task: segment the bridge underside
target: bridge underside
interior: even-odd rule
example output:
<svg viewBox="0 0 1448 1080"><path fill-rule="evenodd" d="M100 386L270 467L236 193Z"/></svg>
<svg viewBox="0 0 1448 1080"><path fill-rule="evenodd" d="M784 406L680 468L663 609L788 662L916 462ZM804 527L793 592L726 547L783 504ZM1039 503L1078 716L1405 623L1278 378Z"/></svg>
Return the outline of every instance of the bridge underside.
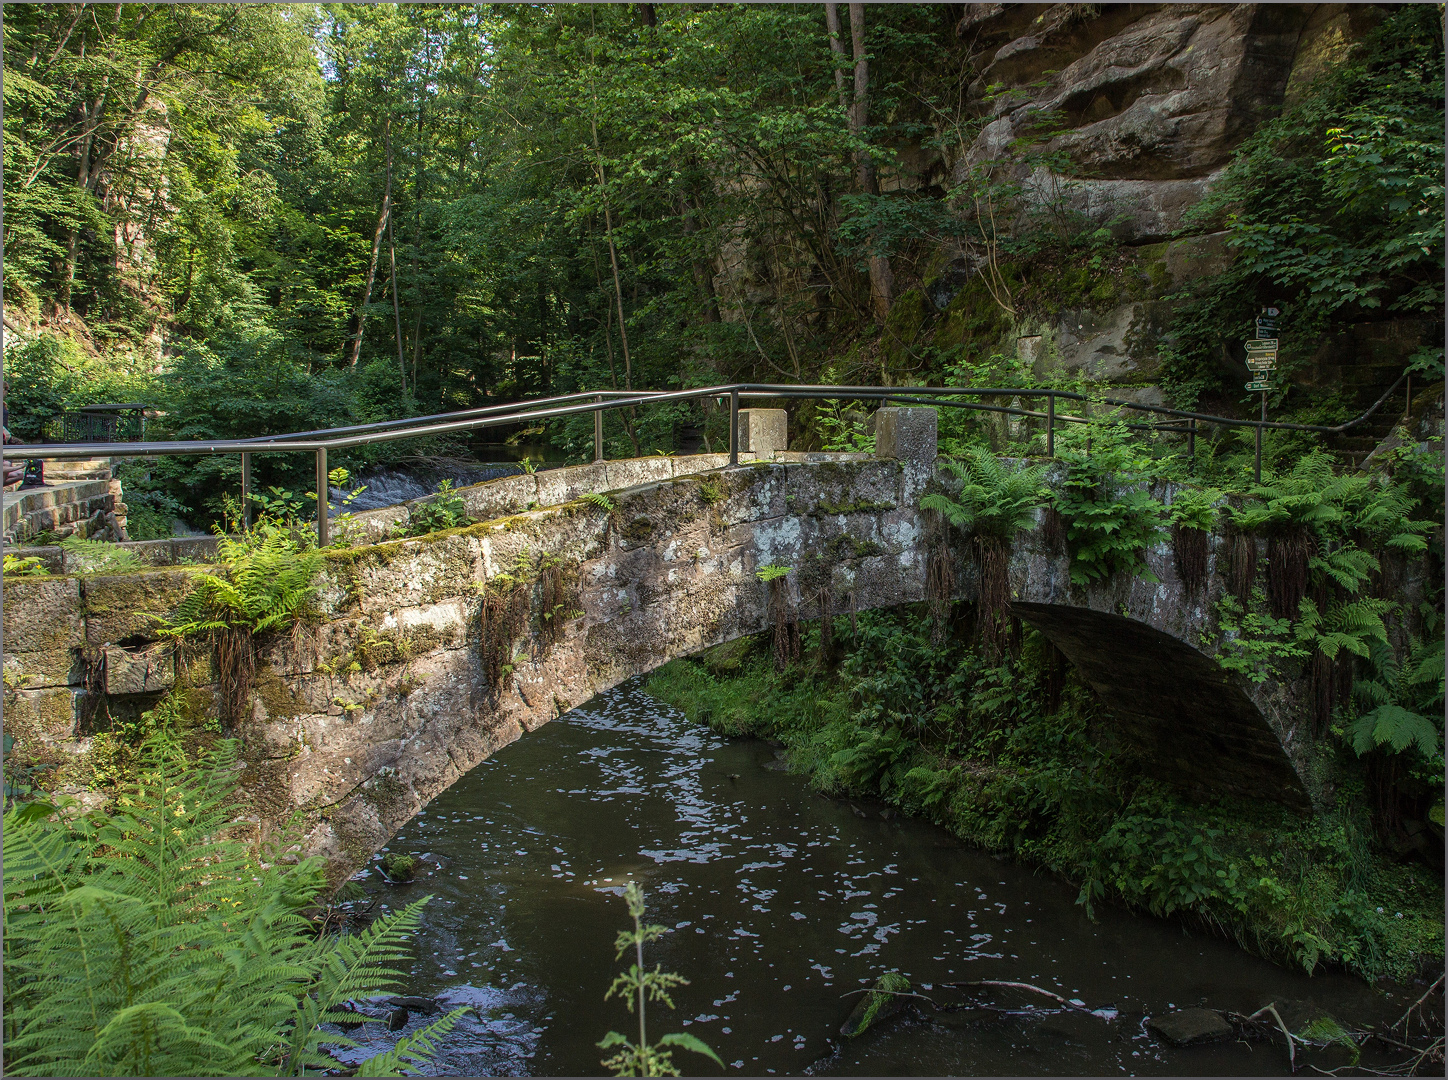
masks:
<svg viewBox="0 0 1448 1080"><path fill-rule="evenodd" d="M1162 779L1203 797L1230 796L1271 799L1296 809L1311 809L1307 791L1256 705L1215 661L1182 641L1134 619L1082 607L1016 601L1011 610L1050 639L1119 718L1125 734L1139 750L1144 766Z"/></svg>

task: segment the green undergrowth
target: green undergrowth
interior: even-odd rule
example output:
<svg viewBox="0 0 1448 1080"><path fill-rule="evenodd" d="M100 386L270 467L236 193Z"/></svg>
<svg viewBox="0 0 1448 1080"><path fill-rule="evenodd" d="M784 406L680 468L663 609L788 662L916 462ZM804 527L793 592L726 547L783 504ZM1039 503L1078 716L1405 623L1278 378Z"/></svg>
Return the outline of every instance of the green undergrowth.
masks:
<svg viewBox="0 0 1448 1080"><path fill-rule="evenodd" d="M1112 902L1232 938L1253 952L1307 972L1340 966L1369 979L1404 979L1443 960L1442 877L1420 863L1394 861L1376 845L1354 754L1340 747L1342 779L1333 808L1307 818L1272 804L1240 800L1194 801L1147 777L1092 692L1053 659L1049 642L1028 630L1019 657L992 668L961 640L931 645L928 621L910 609L860 615L853 642L836 668L808 662L775 673L765 644L739 642L667 665L651 676L647 691L724 735L768 738L784 744L791 768L827 794L875 798L940 824L968 843L1050 869L1080 887L1078 902L1094 917L1094 905ZM835 640L851 642L849 621L839 619ZM806 656L817 655L818 630L806 633Z"/></svg>

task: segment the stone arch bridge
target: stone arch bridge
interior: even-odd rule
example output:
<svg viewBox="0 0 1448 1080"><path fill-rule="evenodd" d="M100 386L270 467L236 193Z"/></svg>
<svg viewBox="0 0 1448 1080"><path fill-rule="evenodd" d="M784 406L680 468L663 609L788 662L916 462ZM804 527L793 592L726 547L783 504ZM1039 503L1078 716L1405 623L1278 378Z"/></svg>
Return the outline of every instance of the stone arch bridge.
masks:
<svg viewBox="0 0 1448 1080"><path fill-rule="evenodd" d="M917 505L936 476L934 412L927 409L881 409L876 454L761 453L731 469L723 455L608 462L495 481L462 491L478 524L414 539L373 542L329 553L320 591L321 624L262 651L251 717L242 723L245 803L263 831L288 819L305 823L301 852L324 854L338 877L352 872L430 800L498 749L610 686L706 647L768 628L768 596L754 571L768 563L796 568L787 579L801 618L818 616L818 588L829 588L835 612L885 607L922 600L931 523ZM1297 686L1240 682L1216 663L1219 538L1213 537L1208 587L1187 595L1165 544L1147 554L1158 583L1127 576L1086 588L1070 584L1067 557L1035 530L1021 534L1013 548L1010 571L1015 613L1051 638L1099 693L1155 773L1195 793L1248 795L1308 808L1309 726ZM190 587L188 571L162 568L122 575L5 580L6 727L32 751L63 761L86 753L86 701L104 692L109 708L142 707L170 686L205 708L211 706L208 664L176 665L156 647L151 613L169 612ZM511 637L512 673L492 686L479 648L482 589L537 574L540 563L553 567L563 600L543 619L541 586L527 583L528 612ZM375 535L406 512L392 507L361 516L354 527ZM976 582L958 573L959 595L971 599Z"/></svg>

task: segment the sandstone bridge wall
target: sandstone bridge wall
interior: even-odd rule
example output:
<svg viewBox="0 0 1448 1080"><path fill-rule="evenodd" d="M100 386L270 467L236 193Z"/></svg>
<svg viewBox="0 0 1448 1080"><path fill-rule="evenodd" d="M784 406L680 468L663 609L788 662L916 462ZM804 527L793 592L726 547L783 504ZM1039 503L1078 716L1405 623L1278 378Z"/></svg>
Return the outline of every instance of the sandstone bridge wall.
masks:
<svg viewBox="0 0 1448 1080"><path fill-rule="evenodd" d="M918 510L919 497L936 478L933 415L929 410L898 410L898 429L881 431L882 455L797 455L688 474L686 459L635 467L669 471L669 476L609 490L606 504L577 497L442 533L329 553L321 584L318 623L263 648L251 716L237 727L244 746L243 807L263 833L288 820L305 832L293 853L323 853L339 877L354 870L432 798L501 747L620 681L702 648L767 629L768 592L754 573L763 564L790 565L789 589L802 618L818 615L818 588L828 587L836 614L922 600L928 547L939 527ZM1321 791L1311 772L1314 752L1295 684L1243 683L1216 664L1215 602L1222 589L1214 536L1208 586L1197 597L1186 594L1165 543L1146 556L1158 582L1122 577L1088 588L1070 584L1068 558L1035 530L1022 534L1012 552L1011 580L1017 613L1052 638L1106 701L1153 771L1195 792L1265 797L1303 808ZM190 587L190 571L159 568L122 575L5 580L6 730L21 740L21 752L83 763L98 716L139 709L170 688L201 709L213 708L208 660L177 663L158 648L151 614L171 611ZM512 673L490 686L479 644L483 585L546 558L565 585L557 632L542 617L539 585L530 586L526 624L512 638ZM71 793L88 800L83 769L71 767ZM975 595L971 570L958 573L959 596ZM970 566L964 538L954 538L963 568ZM629 463L609 463L620 478Z"/></svg>

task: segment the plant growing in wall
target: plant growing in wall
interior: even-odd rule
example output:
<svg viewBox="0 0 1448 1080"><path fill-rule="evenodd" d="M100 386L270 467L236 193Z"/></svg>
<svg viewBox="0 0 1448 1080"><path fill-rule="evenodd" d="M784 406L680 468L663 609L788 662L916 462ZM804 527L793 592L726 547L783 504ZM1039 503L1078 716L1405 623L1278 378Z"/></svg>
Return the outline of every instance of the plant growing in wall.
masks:
<svg viewBox="0 0 1448 1080"><path fill-rule="evenodd" d="M643 889L635 882L629 882L623 895L633 922L633 929L620 931L615 944L618 959L632 949L636 960L629 970L616 976L604 999L618 995L638 1020L638 1043L632 1043L622 1034L611 1030L597 1045L604 1050L620 1047L613 1056L600 1062L617 1076L679 1076L672 1060L672 1048L676 1047L706 1056L723 1068L723 1063L710 1047L696 1037L682 1033L667 1034L650 1045L647 1034L647 1006L649 1002L663 1003L671 1009L675 1008L670 992L676 987L688 985L687 978L672 972L662 972L660 964L651 971L644 967L644 946L657 941L668 931L665 927L641 922L645 911Z"/></svg>
<svg viewBox="0 0 1448 1080"><path fill-rule="evenodd" d="M377 920L360 933L318 935L303 910L317 902L327 882L321 860L309 859L294 867L264 866L257 852L226 834L235 813L236 745L229 742L201 759L187 760L173 745L147 740L139 779L119 795L115 814L72 815L46 802L8 803L3 821L5 1051L7 1072L16 1075L130 1075L149 1076L314 1075L338 1064L321 1047L357 1045L325 1024L359 1019L341 1006L350 998L389 991L398 984L425 899ZM394 1075L424 1066L436 1040L453 1026L464 1010L456 1010L358 1067L361 1075Z"/></svg>
<svg viewBox="0 0 1448 1080"><path fill-rule="evenodd" d="M223 719L233 724L241 719L249 706L258 639L298 627L315 595L315 584L324 555L309 543L308 534L295 531L277 519L265 517L236 537L219 534L217 565L193 568L194 587L171 619L159 619L158 633L181 646L209 648L219 686Z"/></svg>
<svg viewBox="0 0 1448 1080"><path fill-rule="evenodd" d="M1095 420L1068 430L1060 438L1061 449L1058 455L1067 469L1062 487L1054 496L1054 504L1065 523L1072 582L1083 585L1121 573L1133 574L1152 581L1157 580L1147 567L1144 554L1161 536L1164 507L1149 493L1150 482L1158 475L1159 467L1133 440L1124 421Z"/></svg>
<svg viewBox="0 0 1448 1080"><path fill-rule="evenodd" d="M403 536L418 536L459 527L470 523L472 519L467 512L464 500L454 489L451 480L442 480L433 496L410 506L407 524Z"/></svg>
<svg viewBox="0 0 1448 1080"><path fill-rule="evenodd" d="M1200 592L1206 584L1210 549L1210 533L1218 514L1217 505L1223 493L1217 488L1198 489L1184 488L1175 495L1170 508L1173 553L1176 570L1190 596Z"/></svg>
<svg viewBox="0 0 1448 1080"><path fill-rule="evenodd" d="M950 525L970 533L979 575L980 632L983 649L991 663L998 659L1008 644L1010 591L1009 576L1010 547L1016 534L1033 524L1036 510L1051 494L1044 485L1045 467L1013 468L984 448L970 448L962 461L946 460L942 465L963 484L957 499L939 492L928 493L920 499L922 508L939 512ZM933 577L937 589L947 587L946 575L937 568Z"/></svg>
<svg viewBox="0 0 1448 1080"><path fill-rule="evenodd" d="M769 621L773 629L774 656L776 669L783 671L791 662L799 660L801 653L801 638L797 614L791 602L787 578L794 568L782 565L766 564L756 569L756 577L767 585Z"/></svg>

